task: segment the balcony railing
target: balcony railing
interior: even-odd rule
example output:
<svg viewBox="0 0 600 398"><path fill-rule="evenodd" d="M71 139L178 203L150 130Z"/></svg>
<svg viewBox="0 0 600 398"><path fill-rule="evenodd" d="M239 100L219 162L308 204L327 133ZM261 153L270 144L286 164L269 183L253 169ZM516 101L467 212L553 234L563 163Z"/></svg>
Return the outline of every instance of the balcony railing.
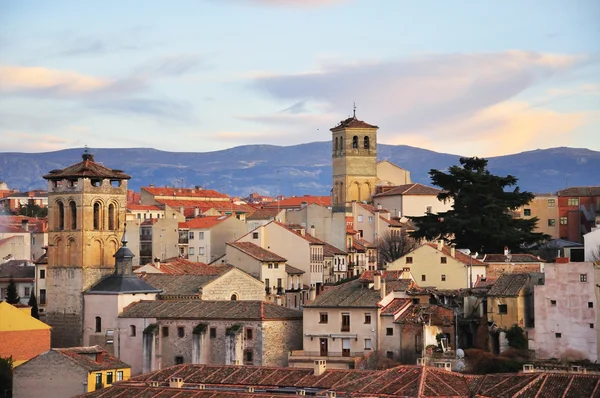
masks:
<svg viewBox="0 0 600 398"><path fill-rule="evenodd" d="M189 238L187 237L179 237L178 243L181 244L188 244L189 242Z"/></svg>
<svg viewBox="0 0 600 398"><path fill-rule="evenodd" d="M348 325L342 324L341 327L341 332L349 332L350 330L350 325Z"/></svg>
<svg viewBox="0 0 600 398"><path fill-rule="evenodd" d="M270 295L271 293L271 288L269 287L265 287L265 291L267 295Z"/></svg>
<svg viewBox="0 0 600 398"><path fill-rule="evenodd" d="M281 295L284 294L285 291L283 287L282 286L278 286L277 289L277 295Z"/></svg>

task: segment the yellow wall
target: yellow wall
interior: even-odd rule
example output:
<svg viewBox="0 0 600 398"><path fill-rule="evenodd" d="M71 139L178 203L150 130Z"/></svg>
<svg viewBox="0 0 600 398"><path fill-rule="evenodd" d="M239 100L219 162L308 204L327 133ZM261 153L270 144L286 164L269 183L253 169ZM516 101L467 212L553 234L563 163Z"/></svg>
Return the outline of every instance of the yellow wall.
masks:
<svg viewBox="0 0 600 398"><path fill-rule="evenodd" d="M0 302L0 332L7 331L16 331L35 330L50 329L50 326L31 316L30 313L31 309L27 308L23 310L5 302Z"/></svg>
<svg viewBox="0 0 600 398"><path fill-rule="evenodd" d="M516 297L492 297L488 298L488 321L494 321L499 328L509 328L516 324L524 328L524 298L521 294ZM498 304L507 304L507 314L499 314Z"/></svg>
<svg viewBox="0 0 600 398"><path fill-rule="evenodd" d="M91 371L88 375L88 392L96 391L96 374L101 372L102 376L102 384L106 387L111 385L107 384L107 373L112 371L113 377L113 383L117 381L116 377L118 371L123 371L123 380L128 380L130 377L130 368L116 368L118 369L113 369L97 371Z"/></svg>

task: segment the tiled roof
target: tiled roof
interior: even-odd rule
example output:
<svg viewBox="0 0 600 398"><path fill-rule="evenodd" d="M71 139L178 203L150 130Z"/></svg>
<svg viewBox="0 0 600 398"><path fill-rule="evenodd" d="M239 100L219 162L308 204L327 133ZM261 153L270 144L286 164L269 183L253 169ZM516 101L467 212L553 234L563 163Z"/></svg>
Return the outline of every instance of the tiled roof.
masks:
<svg viewBox="0 0 600 398"><path fill-rule="evenodd" d="M23 230L22 223L24 219L28 221L28 232L38 233L48 232L48 224L46 218L36 218L24 216L8 215L0 215L0 232L26 233L27 231Z"/></svg>
<svg viewBox="0 0 600 398"><path fill-rule="evenodd" d="M167 205L175 210L180 211L183 207L183 214L187 217L193 217L196 210L203 213L211 209L214 209L222 213L228 213L232 212L239 213L249 213L255 210L254 208L245 204L236 204L228 200L222 200L218 201L214 200L186 200L164 199L154 199L159 203Z"/></svg>
<svg viewBox="0 0 600 398"><path fill-rule="evenodd" d="M245 300L223 301L199 300L170 301L140 301L127 306L120 317L125 318L148 318L171 319L224 319L247 320L302 319L302 312L271 303L262 301L249 301Z"/></svg>
<svg viewBox="0 0 600 398"><path fill-rule="evenodd" d="M134 275L111 274L100 281L86 291L89 294L112 294L135 293L160 293L160 289L155 288L143 280Z"/></svg>
<svg viewBox="0 0 600 398"><path fill-rule="evenodd" d="M120 170L110 169L100 164L95 162L93 156L89 154L83 154L83 161L60 170L53 170L49 173L43 176L44 179L51 180L55 180L67 178L77 178L81 177L92 178L90 177L107 178L121 180L130 179L131 177Z"/></svg>
<svg viewBox="0 0 600 398"><path fill-rule="evenodd" d="M307 232L305 228L299 225L290 224L286 224L276 221L271 221L284 228L302 238L306 240L312 244L316 244L325 245L325 242L322 241L311 235ZM296 231L304 228L304 235Z"/></svg>
<svg viewBox="0 0 600 398"><path fill-rule="evenodd" d="M371 125L363 121L359 120L354 116L341 121L338 125L330 129L330 131L336 131L343 128L373 128L377 129L378 127L379 126Z"/></svg>
<svg viewBox="0 0 600 398"><path fill-rule="evenodd" d="M215 279L218 278L219 274L189 275L176 275L154 274L149 273L138 276L154 287L161 290L163 295L176 296L191 296L200 294L200 289Z"/></svg>
<svg viewBox="0 0 600 398"><path fill-rule="evenodd" d="M572 187L557 191L557 196L579 197L596 196L600 196L600 186L587 186L583 187Z"/></svg>
<svg viewBox="0 0 600 398"><path fill-rule="evenodd" d="M0 264L0 278L9 278L11 277L15 279L31 279L32 281L35 276L35 266L30 262L26 260L10 260Z"/></svg>
<svg viewBox="0 0 600 398"><path fill-rule="evenodd" d="M246 218L248 220L272 220L276 217L280 210L276 208L259 208L261 209L257 209Z"/></svg>
<svg viewBox="0 0 600 398"><path fill-rule="evenodd" d="M369 248L374 248L377 246L376 245L361 238L355 237L353 240L353 247L358 250L365 250Z"/></svg>
<svg viewBox="0 0 600 398"><path fill-rule="evenodd" d="M288 264L286 264L286 268L285 269L286 273L290 274L294 274L296 275L305 273L306 272L298 268L292 266Z"/></svg>
<svg viewBox="0 0 600 398"><path fill-rule="evenodd" d="M452 309L437 305L431 305L411 304L411 307L402 313L395 322L405 324L422 324L425 322L431 322L431 324L441 326L449 326L453 324L454 317L454 313Z"/></svg>
<svg viewBox="0 0 600 398"><path fill-rule="evenodd" d="M484 278L479 275L478 274L477 280L474 285L474 288L483 288L490 287L496 282L496 278Z"/></svg>
<svg viewBox="0 0 600 398"><path fill-rule="evenodd" d="M374 275L377 271L381 273L382 280L391 281L400 279L402 275L403 271L401 270L393 270L375 271L367 270L362 273L359 278L361 280L374 281ZM407 281L411 281L408 278Z"/></svg>
<svg viewBox="0 0 600 398"><path fill-rule="evenodd" d="M400 279L396 280L386 280L386 288L387 292L396 291L398 291L405 292L411 288L417 287L416 286L416 285L412 279Z"/></svg>
<svg viewBox="0 0 600 398"><path fill-rule="evenodd" d="M393 315L408 305L412 304L412 299L408 298L395 298L382 309L381 315L388 316Z"/></svg>
<svg viewBox="0 0 600 398"><path fill-rule="evenodd" d="M55 348L50 349L77 363L80 366L89 371L130 368L131 366L123 362L106 351L99 346L95 346L85 347Z"/></svg>
<svg viewBox="0 0 600 398"><path fill-rule="evenodd" d="M225 270L221 267L210 266L201 262L195 262L182 258L177 257L168 259L160 263L160 268L158 268L152 263L146 264L158 269L164 274L175 275L191 274L192 275L218 275Z"/></svg>
<svg viewBox="0 0 600 398"><path fill-rule="evenodd" d="M199 217L186 221L187 227L191 229L209 229L219 224L227 219L232 216L202 216L204 217Z"/></svg>
<svg viewBox="0 0 600 398"><path fill-rule="evenodd" d="M250 256L260 261L284 262L288 260L251 242L228 242L226 244L237 249Z"/></svg>
<svg viewBox="0 0 600 398"><path fill-rule="evenodd" d="M407 223L400 222L399 220L392 218L388 219L382 216L379 216L380 219L385 222L389 224L388 225L393 227L414 228L411 224Z"/></svg>
<svg viewBox="0 0 600 398"><path fill-rule="evenodd" d="M454 259L466 265L485 265L485 263L464 253L457 249L455 251L455 255ZM451 250L445 243L442 249L442 253L450 257L451 257ZM427 243L427 245L437 250L438 248L437 243Z"/></svg>
<svg viewBox="0 0 600 398"><path fill-rule="evenodd" d="M389 189L382 193L377 194L373 196L374 198L379 197L391 196L400 195L430 195L437 196L442 190L431 187L416 183L411 184L406 184L397 186L393 188Z"/></svg>
<svg viewBox="0 0 600 398"><path fill-rule="evenodd" d="M265 208L278 208L282 209L287 208L299 208L302 206L303 202L307 205L314 204L327 207L331 205L331 200L330 196L320 196L304 195L306 196L292 197L283 199L277 202L268 203L263 206Z"/></svg>
<svg viewBox="0 0 600 398"><path fill-rule="evenodd" d="M508 257L503 254L487 254L483 257L482 261L486 263L502 263L506 262L517 263L539 263L545 261L538 257L531 254L510 254Z"/></svg>
<svg viewBox="0 0 600 398"><path fill-rule="evenodd" d="M312 301L306 304L305 307L320 307L339 308L350 307L367 308L378 307L378 304L381 299L381 293L368 287L368 283L363 283L355 280L332 287L326 290L319 295Z"/></svg>
<svg viewBox="0 0 600 398"><path fill-rule="evenodd" d="M128 203L127 206L127 210L134 211L160 211L164 210L164 206L152 205L145 205L133 203Z"/></svg>
<svg viewBox="0 0 600 398"><path fill-rule="evenodd" d="M346 252L326 242L324 242L325 244L323 250L324 256L332 256L337 254L340 255L344 255L347 253Z"/></svg>
<svg viewBox="0 0 600 398"><path fill-rule="evenodd" d="M162 188L158 187L142 187L141 189L155 196L165 196L174 197L181 196L186 197L209 198L229 198L229 196L214 190L202 189L176 188L170 188L166 187Z"/></svg>
<svg viewBox="0 0 600 398"><path fill-rule="evenodd" d="M529 274L504 274L499 277L493 285L488 294L490 296L516 296L526 285L529 282L530 276Z"/></svg>

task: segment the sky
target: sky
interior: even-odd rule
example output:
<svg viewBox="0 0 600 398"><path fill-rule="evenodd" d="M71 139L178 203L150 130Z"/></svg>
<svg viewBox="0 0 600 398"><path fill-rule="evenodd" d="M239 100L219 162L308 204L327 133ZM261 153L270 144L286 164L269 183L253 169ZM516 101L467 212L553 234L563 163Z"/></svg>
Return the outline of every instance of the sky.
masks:
<svg viewBox="0 0 600 398"><path fill-rule="evenodd" d="M332 139L329 129L351 115L355 103L357 119L379 126L378 143L413 146L451 154L492 157L542 148L565 146L600 150L600 0L411 1L406 0L297 0L59 1L0 0L0 152L43 152L75 147L112 148L146 147L179 152L205 152L252 144L291 145Z"/></svg>

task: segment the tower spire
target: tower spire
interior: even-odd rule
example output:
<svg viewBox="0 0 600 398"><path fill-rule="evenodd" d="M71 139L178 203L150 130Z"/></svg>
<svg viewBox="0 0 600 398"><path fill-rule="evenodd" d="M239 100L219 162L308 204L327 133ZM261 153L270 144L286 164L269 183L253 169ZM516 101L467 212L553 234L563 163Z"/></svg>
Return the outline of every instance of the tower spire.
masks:
<svg viewBox="0 0 600 398"><path fill-rule="evenodd" d="M354 101L353 104L353 118L356 119L356 105Z"/></svg>

